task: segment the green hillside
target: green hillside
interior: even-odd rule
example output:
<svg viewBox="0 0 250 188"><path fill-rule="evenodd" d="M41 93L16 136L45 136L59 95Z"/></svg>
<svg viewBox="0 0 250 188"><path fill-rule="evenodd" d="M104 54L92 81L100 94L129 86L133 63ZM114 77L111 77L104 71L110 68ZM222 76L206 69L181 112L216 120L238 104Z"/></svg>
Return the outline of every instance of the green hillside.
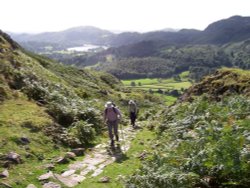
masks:
<svg viewBox="0 0 250 188"><path fill-rule="evenodd" d="M250 85L250 71L245 71L237 69L223 69L212 75L205 78L199 83L190 88L178 103L171 107L163 109L161 116L161 124L156 130L158 133L158 138L152 146L154 150L140 169L140 170L127 180L127 187L143 187L147 188L154 187L162 188L169 187L181 187L185 188L198 187L250 187L249 177L250 177L249 171L250 167L249 163L250 157L249 145L250 123L250 97L249 93Z"/></svg>
<svg viewBox="0 0 250 188"><path fill-rule="evenodd" d="M0 31L0 146L0 173L7 167L10 174L9 178L0 180L0 186L7 184L13 187L25 187L31 182L39 186L37 177L47 171L46 165L60 156L64 156L65 152L69 151L73 148L81 147L86 148L96 143L106 129L102 119L102 114L104 109L104 105L107 100L113 100L124 112L128 102L131 98L137 101L143 112L143 108L152 106L152 102L161 103L160 99L141 92L133 92L123 87L120 81L111 75L104 73L85 70L63 65L38 55L33 54L24 50L7 35ZM16 160L9 160L8 156L14 154L19 158ZM126 123L126 116L124 116L124 123Z"/></svg>

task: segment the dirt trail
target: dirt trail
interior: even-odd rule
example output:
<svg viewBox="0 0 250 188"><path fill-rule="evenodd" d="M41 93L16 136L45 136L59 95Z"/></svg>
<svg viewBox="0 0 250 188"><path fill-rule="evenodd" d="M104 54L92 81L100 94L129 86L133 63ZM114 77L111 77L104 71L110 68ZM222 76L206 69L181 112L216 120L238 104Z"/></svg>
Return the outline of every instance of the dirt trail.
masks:
<svg viewBox="0 0 250 188"><path fill-rule="evenodd" d="M108 143L98 145L91 149L91 151L87 153L83 160L75 162L69 165L67 170L61 174L53 174L51 171L51 177L54 181L43 185L43 188L52 188L55 186L49 186L57 184L58 188L61 186L55 182L61 182L64 186L69 187L73 187L84 181L87 177L93 177L97 176L102 173L105 167L113 162L121 160L122 158L129 149L132 141L135 137L137 133L140 129L134 129L130 126L126 126L123 130L119 130L120 142L116 142L114 147L111 148Z"/></svg>

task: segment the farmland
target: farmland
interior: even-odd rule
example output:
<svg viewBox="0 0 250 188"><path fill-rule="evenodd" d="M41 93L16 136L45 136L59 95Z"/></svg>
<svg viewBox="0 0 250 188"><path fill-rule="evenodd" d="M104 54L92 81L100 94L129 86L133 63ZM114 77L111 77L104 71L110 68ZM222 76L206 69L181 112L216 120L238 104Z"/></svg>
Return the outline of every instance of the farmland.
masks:
<svg viewBox="0 0 250 188"><path fill-rule="evenodd" d="M188 79L189 73L187 70L179 75L175 76L176 77L166 79L158 78L151 78L153 79L148 78L140 79L126 80L122 80L122 82L126 87L134 89L140 89L148 91L153 94L162 96L165 100L168 105L172 104L181 93L192 85L191 81Z"/></svg>

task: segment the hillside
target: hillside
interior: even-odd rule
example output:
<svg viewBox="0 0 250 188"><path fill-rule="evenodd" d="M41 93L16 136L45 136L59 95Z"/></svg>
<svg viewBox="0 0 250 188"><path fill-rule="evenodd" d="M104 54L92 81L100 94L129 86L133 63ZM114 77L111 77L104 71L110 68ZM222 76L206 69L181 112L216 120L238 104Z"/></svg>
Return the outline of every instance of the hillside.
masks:
<svg viewBox="0 0 250 188"><path fill-rule="evenodd" d="M219 101L226 97L227 96L234 95L238 95L242 94L243 95L250 96L250 71L244 71L237 69L232 69L224 68L207 77L206 77L200 82L194 85L188 89L181 99L183 101L191 101L193 96L199 96L205 94L211 99Z"/></svg>
<svg viewBox="0 0 250 188"><path fill-rule="evenodd" d="M250 38L250 17L233 16L227 19L220 20L209 25L203 32L201 37L197 41L202 43L219 44L223 44L231 42L237 42L245 40Z"/></svg>
<svg viewBox="0 0 250 188"><path fill-rule="evenodd" d="M229 187L236 188L240 187L244 188L250 186L249 177L249 167L250 153L249 148L250 144L249 139L250 130L249 126L250 122L250 100L249 96L250 82L250 72L237 69L224 69L218 71L214 74L205 78L198 84L190 88L182 98L187 100L180 101L170 107L166 107L163 111L158 113L154 118L161 121L161 125L155 128L158 133L158 139L151 145L154 150L142 166L138 172L128 178L126 182L127 187L142 187L146 188L155 187L161 188L170 187L183 187L187 188L210 187Z"/></svg>
<svg viewBox="0 0 250 188"><path fill-rule="evenodd" d="M145 107L149 107L153 101L160 102L158 98L139 92L132 92L124 88L119 80L109 74L79 69L72 67L63 65L41 56L27 52L23 49L6 34L0 31L0 141L1 145L0 150L0 172L7 168L9 172L9 177L0 180L0 186L25 187L31 182L40 186L37 177L43 174L47 171L47 167L50 163L57 164L58 157L63 156L74 148L86 148L97 142L99 137L103 136L103 130L106 130L102 121L102 113L106 100L113 100L122 109L126 107L128 101L132 98L141 103L141 110ZM124 123L128 122L124 117Z"/></svg>

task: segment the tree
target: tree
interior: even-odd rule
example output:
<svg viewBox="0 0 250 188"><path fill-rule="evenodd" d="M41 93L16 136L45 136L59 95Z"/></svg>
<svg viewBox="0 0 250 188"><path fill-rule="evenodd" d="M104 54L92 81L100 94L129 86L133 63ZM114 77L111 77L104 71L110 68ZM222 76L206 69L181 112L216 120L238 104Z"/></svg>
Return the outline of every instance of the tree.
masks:
<svg viewBox="0 0 250 188"><path fill-rule="evenodd" d="M136 86L136 84L133 80L130 84L132 87Z"/></svg>

